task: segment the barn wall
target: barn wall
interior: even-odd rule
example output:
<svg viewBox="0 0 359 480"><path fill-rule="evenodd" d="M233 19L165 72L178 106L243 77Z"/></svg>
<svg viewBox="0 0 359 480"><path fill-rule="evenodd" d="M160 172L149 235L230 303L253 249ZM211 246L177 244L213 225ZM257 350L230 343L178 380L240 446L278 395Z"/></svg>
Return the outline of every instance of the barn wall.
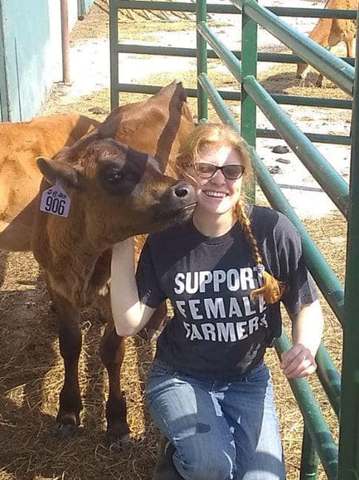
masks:
<svg viewBox="0 0 359 480"><path fill-rule="evenodd" d="M0 0L0 63L0 93L1 119L15 121L27 120L33 117L39 110L54 81L62 81L61 23L60 8L60 0L34 0L30 1L18 0ZM78 18L79 10L79 0L68 0L69 16L69 25L71 29ZM87 9L94 0L85 0Z"/></svg>
<svg viewBox="0 0 359 480"><path fill-rule="evenodd" d="M0 121L7 120L7 104L8 106L7 98L6 75L5 65L4 42L3 28L2 15L2 5L0 1Z"/></svg>

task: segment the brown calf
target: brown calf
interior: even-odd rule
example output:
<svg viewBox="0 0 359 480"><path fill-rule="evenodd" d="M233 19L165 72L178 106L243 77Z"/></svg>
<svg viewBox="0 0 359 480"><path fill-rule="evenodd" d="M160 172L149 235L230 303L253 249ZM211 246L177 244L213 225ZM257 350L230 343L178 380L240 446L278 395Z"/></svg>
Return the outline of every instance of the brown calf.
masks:
<svg viewBox="0 0 359 480"><path fill-rule="evenodd" d="M356 33L356 21L352 20L329 18L320 18L311 33L309 34L309 38L318 43L325 48L330 48L343 41L346 45L347 57L353 57L353 46ZM327 1L324 7L330 9L354 10L358 8L358 0L327 0ZM308 64L304 63L297 63L297 78L303 79L308 68ZM323 75L320 73L316 82L316 86L321 87L323 82Z"/></svg>
<svg viewBox="0 0 359 480"><path fill-rule="evenodd" d="M177 182L162 174L169 160L173 159L180 145L193 127L193 121L187 105L185 93L181 84L173 83L146 101L119 107L100 126L70 147L64 149L53 159L39 158L39 168L46 179L42 182L33 225L32 249L36 258L44 270L48 288L58 316L60 348L65 367L65 379L60 395L60 402L57 420L62 433L67 434L79 425L82 405L78 376L78 364L82 341L79 325L80 308L95 302L101 310L102 315L108 322L101 344L101 357L109 375L109 395L106 405L107 430L110 441L124 438L128 433L125 400L122 395L120 385L120 370L124 353L124 340L115 334L109 302L108 285L110 269L111 248L113 244L135 234L149 232L185 218L192 212L195 200L193 188L183 182ZM43 196L43 208L52 207L46 203L49 196L46 192L56 182L60 183L65 193L66 201L71 203L67 218L39 211L39 206Z"/></svg>

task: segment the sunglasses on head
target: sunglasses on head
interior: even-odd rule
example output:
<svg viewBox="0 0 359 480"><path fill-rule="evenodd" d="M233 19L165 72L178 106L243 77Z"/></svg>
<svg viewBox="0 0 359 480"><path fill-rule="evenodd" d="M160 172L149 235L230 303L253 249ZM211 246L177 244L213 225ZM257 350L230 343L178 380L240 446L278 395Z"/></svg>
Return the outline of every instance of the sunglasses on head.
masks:
<svg viewBox="0 0 359 480"><path fill-rule="evenodd" d="M217 170L221 170L222 173L226 179L230 180L234 180L238 179L243 175L245 168L243 165L237 164L218 166L211 163L201 162L197 162L194 164L194 168L198 176L203 179L209 179L214 176Z"/></svg>

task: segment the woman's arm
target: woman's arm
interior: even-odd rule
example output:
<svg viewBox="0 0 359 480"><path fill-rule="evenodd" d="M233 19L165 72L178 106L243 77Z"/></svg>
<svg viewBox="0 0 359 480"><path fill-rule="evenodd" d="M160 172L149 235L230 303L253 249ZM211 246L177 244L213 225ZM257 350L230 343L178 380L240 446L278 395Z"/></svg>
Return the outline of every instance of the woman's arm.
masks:
<svg viewBox="0 0 359 480"><path fill-rule="evenodd" d="M319 301L317 300L310 304L303 306L299 313L293 320L292 334L293 340L293 345L288 351L283 353L281 359L281 367L285 375L289 378L297 378L304 377L314 372L317 366L315 360L315 356L320 344L323 328L323 317Z"/></svg>
<svg viewBox="0 0 359 480"><path fill-rule="evenodd" d="M111 304L114 323L116 331L119 336L132 336L139 332L146 324L149 320L155 309L148 306L140 302L138 292L135 275L134 246L134 239L130 238L115 245L112 252L111 273Z"/></svg>

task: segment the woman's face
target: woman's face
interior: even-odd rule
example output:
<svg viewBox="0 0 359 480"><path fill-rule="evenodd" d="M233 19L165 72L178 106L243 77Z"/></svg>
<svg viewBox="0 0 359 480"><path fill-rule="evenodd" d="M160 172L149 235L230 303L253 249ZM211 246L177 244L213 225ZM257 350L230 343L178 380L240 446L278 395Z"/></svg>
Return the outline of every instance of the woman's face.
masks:
<svg viewBox="0 0 359 480"><path fill-rule="evenodd" d="M232 214L234 208L240 198L240 194L242 181L242 175L244 171L239 153L232 147L228 145L219 145L203 150L194 165L194 174L197 184L197 210L216 215ZM215 167L225 167L221 169Z"/></svg>

